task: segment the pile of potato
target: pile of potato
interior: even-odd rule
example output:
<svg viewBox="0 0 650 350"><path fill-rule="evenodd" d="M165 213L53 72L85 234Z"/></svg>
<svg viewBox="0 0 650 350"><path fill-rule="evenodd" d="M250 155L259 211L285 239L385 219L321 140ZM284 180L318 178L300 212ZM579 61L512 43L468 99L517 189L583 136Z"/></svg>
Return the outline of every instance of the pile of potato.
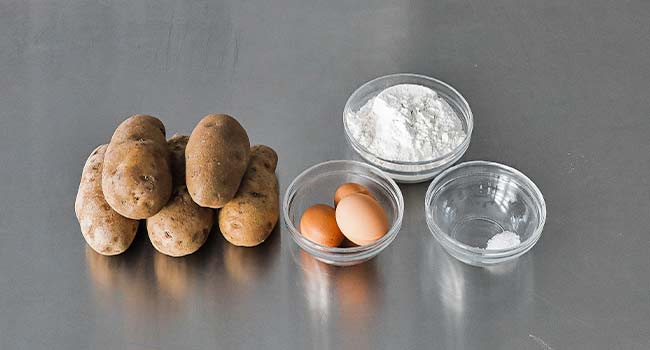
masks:
<svg viewBox="0 0 650 350"><path fill-rule="evenodd" d="M233 245L251 247L260 244L269 236L279 218L279 191L275 170L278 158L274 150L264 145L255 145L251 147L247 133L237 120L230 116L221 114L209 114L199 122L190 136L175 135L167 141L165 127L159 119L146 115L133 115L118 126L108 144L97 147L85 163L75 204L75 211L83 236L90 247L102 255L115 255L124 252L131 244L136 234L139 220L145 219L149 238L156 249L169 256L183 256L197 251L206 241L216 218L222 235Z"/></svg>

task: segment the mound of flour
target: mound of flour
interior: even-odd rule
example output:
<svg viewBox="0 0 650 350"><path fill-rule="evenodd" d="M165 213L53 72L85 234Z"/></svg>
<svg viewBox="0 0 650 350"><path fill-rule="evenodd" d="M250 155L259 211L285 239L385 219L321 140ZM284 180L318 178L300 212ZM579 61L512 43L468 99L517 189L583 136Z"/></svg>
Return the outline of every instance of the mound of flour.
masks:
<svg viewBox="0 0 650 350"><path fill-rule="evenodd" d="M359 144L375 155L386 160L399 161L423 161L435 159L448 153L461 144L466 137L461 120L449 104L434 91L426 87L412 84L400 84L386 89L366 103L359 111L346 113L346 122L351 135Z"/></svg>

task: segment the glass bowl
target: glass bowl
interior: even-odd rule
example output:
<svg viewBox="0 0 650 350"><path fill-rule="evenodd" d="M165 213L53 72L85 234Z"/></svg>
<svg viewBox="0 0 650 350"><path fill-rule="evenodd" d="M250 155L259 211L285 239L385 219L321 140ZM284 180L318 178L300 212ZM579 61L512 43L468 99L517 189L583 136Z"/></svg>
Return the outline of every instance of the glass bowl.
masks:
<svg viewBox="0 0 650 350"><path fill-rule="evenodd" d="M387 173L396 181L404 183L413 183L422 182L430 179L460 159L467 149L469 145L473 128L473 115L468 103L462 95L448 84L433 78L422 75L401 73L383 76L370 81L366 83L353 92L347 101L343 113L343 122L347 141L355 151L366 161ZM414 84L424 86L433 90L451 106L461 120L466 137L454 150L440 157L424 161L396 161L382 158L381 155L371 153L368 149L358 143L351 134L347 122L347 113L356 112L370 99L374 97L387 88L401 84Z"/></svg>
<svg viewBox="0 0 650 350"><path fill-rule="evenodd" d="M337 160L320 163L309 168L296 177L288 187L283 200L283 213L284 223L290 232L293 239L301 248L319 260L329 264L343 266L354 265L373 258L388 246L396 237L401 227L404 209L404 202L400 189L392 179L380 170L370 165L360 162L348 160ZM333 205L333 197L336 190L339 186L348 182L355 182L366 186L384 209L388 217L390 230L380 239L368 245L351 247L327 247L308 240L298 230L301 217L304 211L309 207L319 203Z"/></svg>
<svg viewBox="0 0 650 350"><path fill-rule="evenodd" d="M490 266L515 259L530 250L540 238L546 218L546 208L544 198L535 184L518 170L498 163L481 161L473 161L459 164L442 172L429 186L425 198L425 210L427 223L433 235L447 252L459 260L468 264L478 266ZM488 241L492 236L505 231L516 232L522 241L518 246L504 249L485 249Z"/></svg>

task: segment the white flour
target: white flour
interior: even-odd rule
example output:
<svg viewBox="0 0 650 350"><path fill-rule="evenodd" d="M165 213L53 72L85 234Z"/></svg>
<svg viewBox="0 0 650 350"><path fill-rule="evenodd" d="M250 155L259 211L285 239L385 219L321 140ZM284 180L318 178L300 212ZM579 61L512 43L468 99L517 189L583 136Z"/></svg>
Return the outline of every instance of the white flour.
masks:
<svg viewBox="0 0 650 350"><path fill-rule="evenodd" d="M505 249L509 248L513 248L521 244L520 236L513 232L509 231L503 231L503 232L496 234L488 240L486 249L491 250Z"/></svg>
<svg viewBox="0 0 650 350"><path fill-rule="evenodd" d="M395 161L424 161L434 159L447 154L463 142L466 136L461 121L451 106L434 91L426 87L412 84L402 84L385 89L378 95L370 100L356 112L349 112L346 116L348 128L352 137L370 152L383 159Z"/></svg>

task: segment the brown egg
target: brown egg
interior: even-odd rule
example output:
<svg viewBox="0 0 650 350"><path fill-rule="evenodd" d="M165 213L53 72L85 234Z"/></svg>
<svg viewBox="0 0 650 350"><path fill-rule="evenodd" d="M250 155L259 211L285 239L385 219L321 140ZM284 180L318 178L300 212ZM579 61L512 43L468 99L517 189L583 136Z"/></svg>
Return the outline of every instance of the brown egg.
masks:
<svg viewBox="0 0 650 350"><path fill-rule="evenodd" d="M334 203L336 208L341 199L351 194L356 193L361 193L365 194L374 198L370 192L368 188L358 183L350 182L351 183L346 183L340 186L336 191L334 195Z"/></svg>
<svg viewBox="0 0 650 350"><path fill-rule="evenodd" d="M313 242L330 247L336 247L340 245L344 238L343 234L337 225L336 218L336 213L333 207L322 204L317 204L308 208L302 215L300 223L300 233Z"/></svg>
<svg viewBox="0 0 650 350"><path fill-rule="evenodd" d="M343 248L347 248L358 247L358 245L350 241L349 239L345 238L342 243L341 243L339 247Z"/></svg>
<svg viewBox="0 0 650 350"><path fill-rule="evenodd" d="M342 198L336 209L336 221L338 226L345 236L352 242L359 245L364 245L369 244L378 240L385 235L389 228L388 218L384 210L378 202L373 198L367 195L359 193L355 193Z"/></svg>

